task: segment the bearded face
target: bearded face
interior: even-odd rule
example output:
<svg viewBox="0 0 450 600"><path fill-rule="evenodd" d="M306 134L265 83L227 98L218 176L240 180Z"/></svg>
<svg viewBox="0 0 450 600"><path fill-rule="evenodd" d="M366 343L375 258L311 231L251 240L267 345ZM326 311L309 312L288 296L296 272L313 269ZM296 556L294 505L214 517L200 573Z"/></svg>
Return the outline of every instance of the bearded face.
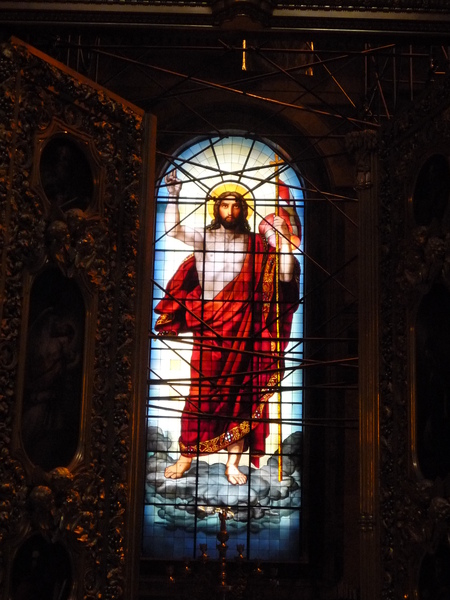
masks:
<svg viewBox="0 0 450 600"><path fill-rule="evenodd" d="M219 206L219 222L225 229L232 230L236 229L240 221L241 209L240 205L235 198L231 197L225 197L221 202Z"/></svg>
<svg viewBox="0 0 450 600"><path fill-rule="evenodd" d="M245 232L249 230L246 219L247 211L247 207L241 195L236 192L229 192L221 195L216 201L214 208L215 223L222 226L228 230L234 230L242 232Z"/></svg>

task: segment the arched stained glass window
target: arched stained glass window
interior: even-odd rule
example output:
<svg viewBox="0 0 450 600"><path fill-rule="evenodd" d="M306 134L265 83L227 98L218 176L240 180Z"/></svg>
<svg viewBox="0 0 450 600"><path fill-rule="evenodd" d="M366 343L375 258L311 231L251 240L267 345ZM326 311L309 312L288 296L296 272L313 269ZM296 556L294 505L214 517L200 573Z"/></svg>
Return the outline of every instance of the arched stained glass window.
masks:
<svg viewBox="0 0 450 600"><path fill-rule="evenodd" d="M206 544L214 556L220 524L219 513L225 514L230 547L244 546L247 558L277 561L295 560L299 558L302 497L301 452L302 448L303 256L302 228L304 207L302 182L283 150L269 143L237 135L201 139L174 156L161 177L157 191L157 204L147 420L146 493L144 511L143 553L145 557L175 560L200 556L200 545Z"/></svg>

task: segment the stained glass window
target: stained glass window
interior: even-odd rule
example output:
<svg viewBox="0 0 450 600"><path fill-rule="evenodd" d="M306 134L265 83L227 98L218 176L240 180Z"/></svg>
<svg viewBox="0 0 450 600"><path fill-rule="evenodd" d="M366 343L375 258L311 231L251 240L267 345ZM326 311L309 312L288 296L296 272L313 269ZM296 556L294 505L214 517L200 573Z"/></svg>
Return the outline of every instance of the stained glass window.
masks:
<svg viewBox="0 0 450 600"><path fill-rule="evenodd" d="M199 557L201 544L215 550L220 523L219 512L225 513L230 546L243 545L247 558L276 561L299 559L302 499L302 438L303 240L304 202L301 177L292 166L283 149L262 140L232 135L197 140L172 158L158 184L157 195L147 419L146 495L144 509L143 556L173 560Z"/></svg>

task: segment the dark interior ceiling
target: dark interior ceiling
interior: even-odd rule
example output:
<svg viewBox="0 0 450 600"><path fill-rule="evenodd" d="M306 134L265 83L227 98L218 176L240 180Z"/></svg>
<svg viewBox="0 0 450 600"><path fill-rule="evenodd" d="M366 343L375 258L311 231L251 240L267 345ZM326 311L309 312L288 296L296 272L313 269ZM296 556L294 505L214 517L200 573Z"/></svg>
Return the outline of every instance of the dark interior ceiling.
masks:
<svg viewBox="0 0 450 600"><path fill-rule="evenodd" d="M383 34L390 33L426 35L447 32L450 19L448 3L444 0L369 0L341 0L337 3L326 0L297 0L288 2L273 0L58 0L35 1L1 0L3 22L58 24L72 23L77 25L135 27L159 26L166 27L218 27L234 29L257 30L267 29L284 33L290 31L298 32L359 33L366 35L371 32Z"/></svg>
<svg viewBox="0 0 450 600"><path fill-rule="evenodd" d="M245 97L246 101L271 105L271 110L315 113L325 120L331 119L326 128L343 132L368 126L376 127L390 119L436 78L446 73L448 66L448 35L438 31L450 14L441 14L442 21L433 21L433 32L395 31L394 24L404 27L405 20L385 19L385 32L373 31L374 20L366 13L358 13L353 32L329 29L331 14L340 16L339 26L343 26L342 11L333 11L328 18L316 16L321 27L296 27L295 23L300 17L292 15L289 27L266 27L246 17L238 16L217 26L191 24L192 16L186 6L178 12L172 4L174 24L170 24L169 13L164 23L158 14L152 23L147 22L142 13L134 14L135 23L127 23L131 13L67 11L53 12L46 10L6 11L2 5L14 3L0 2L1 36L3 40L15 35L146 110L159 112L163 104L174 99L186 112L195 111L199 94L209 93L227 100ZM46 7L62 4L77 7L78 3L40 3ZM112 15L122 23L107 24ZM103 18L101 25L89 20ZM92 2L97 8L105 6L98 2ZM243 71L244 43L246 67ZM408 20L407 25L420 23Z"/></svg>
<svg viewBox="0 0 450 600"><path fill-rule="evenodd" d="M21 2L0 0L0 31L3 41L12 34L26 41L150 112L174 97L188 111L194 110L198 97L206 90L227 99L239 96L255 102L264 102L279 111L315 111L325 119L332 114L332 129L338 126L339 132L368 125L376 127L390 119L436 77L447 71L450 8L445 0L397 0L387 3L380 0L331 3L324 0L304 0L300 2L278 2L274 0L207 0L203 1L119 0ZM246 46L246 71L242 67L244 42ZM305 64L310 66L313 77L305 76Z"/></svg>
<svg viewBox="0 0 450 600"><path fill-rule="evenodd" d="M320 0L290 3L270 1L223 0L198 2L165 1L11 2L0 1L0 33L2 42L16 36L123 98L157 117L157 160L161 169L179 147L197 135L235 129L269 137L291 152L292 162L305 175L311 203L317 199L328 203L333 193L333 205L348 223L355 223L354 171L350 164L346 144L349 134L367 129L378 131L390 126L395 117L449 71L450 8L445 0L397 0L389 10L378 0L340 3L334 8ZM353 305L356 296L352 292L342 306ZM312 167L317 156L321 157L322 170ZM343 265L352 264L353 256L343 258ZM337 281L343 273L337 265L339 275L330 277Z"/></svg>

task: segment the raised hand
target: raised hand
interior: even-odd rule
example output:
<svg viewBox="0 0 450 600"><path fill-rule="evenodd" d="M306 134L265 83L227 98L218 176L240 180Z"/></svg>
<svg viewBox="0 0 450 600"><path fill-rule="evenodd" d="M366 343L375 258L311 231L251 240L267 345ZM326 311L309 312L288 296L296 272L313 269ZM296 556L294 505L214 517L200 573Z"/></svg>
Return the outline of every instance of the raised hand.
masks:
<svg viewBox="0 0 450 600"><path fill-rule="evenodd" d="M169 193L169 197L178 198L182 187L182 183L177 177L177 173L176 168L168 173L165 177L165 182Z"/></svg>

